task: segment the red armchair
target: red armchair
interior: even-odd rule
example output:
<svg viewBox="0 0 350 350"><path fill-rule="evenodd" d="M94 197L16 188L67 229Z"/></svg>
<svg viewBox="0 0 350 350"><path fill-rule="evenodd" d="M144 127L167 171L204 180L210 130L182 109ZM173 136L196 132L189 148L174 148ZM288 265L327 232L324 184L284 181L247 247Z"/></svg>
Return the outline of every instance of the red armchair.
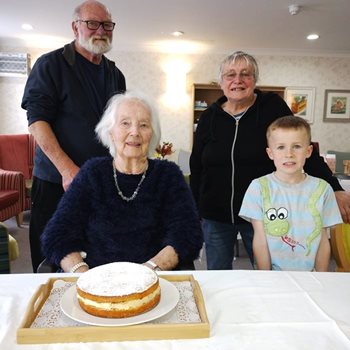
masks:
<svg viewBox="0 0 350 350"><path fill-rule="evenodd" d="M25 190L24 210L31 210L31 202L30 195L32 180L32 174L34 163L34 158L36 143L33 136L30 134L22 134L4 135L0 135L0 168L4 170L8 170L22 173L24 178Z"/></svg>
<svg viewBox="0 0 350 350"><path fill-rule="evenodd" d="M10 219L11 217L16 216L16 221L18 226L22 225L23 219L23 212L25 209L25 186L24 177L21 172L17 172L0 169L0 221L4 221Z"/></svg>

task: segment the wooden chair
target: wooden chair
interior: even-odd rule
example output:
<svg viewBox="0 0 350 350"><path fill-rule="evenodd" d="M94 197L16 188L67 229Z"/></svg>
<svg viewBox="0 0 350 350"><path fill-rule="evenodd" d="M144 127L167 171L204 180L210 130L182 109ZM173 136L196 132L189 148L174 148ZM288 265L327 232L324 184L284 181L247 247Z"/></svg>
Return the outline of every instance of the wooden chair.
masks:
<svg viewBox="0 0 350 350"><path fill-rule="evenodd" d="M349 175L350 175L350 160L345 160L343 161L344 171L343 169L344 174Z"/></svg>
<svg viewBox="0 0 350 350"><path fill-rule="evenodd" d="M350 272L350 224L346 224L342 223L344 224L339 224L332 228L330 232L332 253L334 258L336 262L336 272Z"/></svg>

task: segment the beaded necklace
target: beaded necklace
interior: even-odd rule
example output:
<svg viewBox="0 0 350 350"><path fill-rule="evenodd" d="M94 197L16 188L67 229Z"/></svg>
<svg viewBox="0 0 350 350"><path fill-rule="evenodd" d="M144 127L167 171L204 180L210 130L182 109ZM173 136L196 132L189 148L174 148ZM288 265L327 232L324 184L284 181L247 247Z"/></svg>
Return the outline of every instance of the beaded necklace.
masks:
<svg viewBox="0 0 350 350"><path fill-rule="evenodd" d="M136 188L131 197L126 197L122 192L119 186L117 178L117 174L115 166L113 164L113 175L115 183L116 189L117 187L118 194L123 200L128 202L133 200L135 199L142 184L146 176L147 168L146 169L142 175L142 176Z"/></svg>

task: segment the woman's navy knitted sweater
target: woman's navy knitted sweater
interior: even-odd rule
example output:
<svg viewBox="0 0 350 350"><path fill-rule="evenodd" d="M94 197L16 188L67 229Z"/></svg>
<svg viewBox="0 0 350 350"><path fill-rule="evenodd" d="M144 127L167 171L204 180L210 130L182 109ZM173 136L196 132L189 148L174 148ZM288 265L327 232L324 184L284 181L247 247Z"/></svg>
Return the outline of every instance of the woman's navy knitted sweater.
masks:
<svg viewBox="0 0 350 350"><path fill-rule="evenodd" d="M63 257L72 252L83 251L87 253L86 261L90 267L117 261L126 261L142 263L148 260L158 253L161 249L168 245L172 246L178 254L180 263L188 263L197 258L203 242L199 218L190 190L178 166L174 163L162 160L149 160L149 166L144 180L135 199L128 202L122 199L118 194L113 176L112 157L107 157L91 159L85 163L60 202L54 215L47 225L41 239L43 252L50 262L59 265ZM119 186L124 195L128 197L132 195L141 179L141 175L128 175L117 172Z"/></svg>

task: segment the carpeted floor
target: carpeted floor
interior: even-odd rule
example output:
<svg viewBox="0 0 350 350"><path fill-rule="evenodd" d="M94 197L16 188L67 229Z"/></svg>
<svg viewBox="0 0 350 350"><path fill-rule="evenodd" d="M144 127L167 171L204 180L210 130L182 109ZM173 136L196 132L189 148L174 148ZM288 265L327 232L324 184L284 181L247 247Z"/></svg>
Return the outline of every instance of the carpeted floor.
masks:
<svg viewBox="0 0 350 350"><path fill-rule="evenodd" d="M4 222L9 229L10 234L16 239L19 246L20 253L19 258L11 262L11 273L32 273L31 260L30 256L29 241L29 224L30 212L24 212L24 221L22 227L17 227L15 218L10 219ZM247 270L252 269L250 262L245 250L241 241L239 241L239 256L234 259L232 266L233 269ZM201 256L199 259L195 261L195 266L197 270L206 270L206 262L205 251L202 249ZM329 271L335 271L335 264L334 260L331 260L330 268Z"/></svg>

